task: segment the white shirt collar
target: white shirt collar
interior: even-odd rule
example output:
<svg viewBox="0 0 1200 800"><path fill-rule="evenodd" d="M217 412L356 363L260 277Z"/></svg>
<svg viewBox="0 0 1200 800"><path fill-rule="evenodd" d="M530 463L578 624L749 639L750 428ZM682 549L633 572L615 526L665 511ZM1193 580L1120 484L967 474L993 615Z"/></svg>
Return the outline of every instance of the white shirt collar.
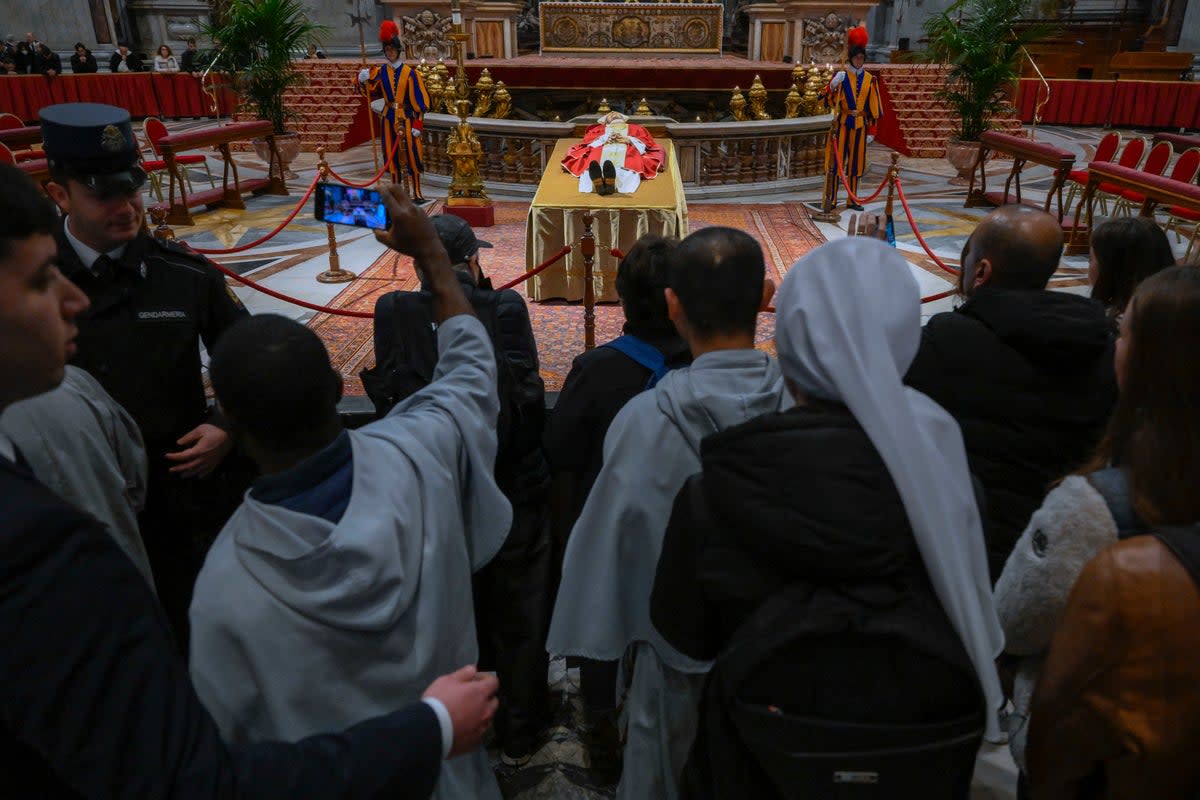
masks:
<svg viewBox="0 0 1200 800"><path fill-rule="evenodd" d="M390 66L394 69L399 70L403 66L404 62L402 57L393 62L389 62Z"/></svg>
<svg viewBox="0 0 1200 800"><path fill-rule="evenodd" d="M96 260L100 257L101 253L82 242L73 233L70 226L70 219L68 215L64 220L64 232L66 237L78 256L84 267L90 272L94 272L93 268ZM109 257L115 260L120 258L128 244L123 244L106 253Z"/></svg>

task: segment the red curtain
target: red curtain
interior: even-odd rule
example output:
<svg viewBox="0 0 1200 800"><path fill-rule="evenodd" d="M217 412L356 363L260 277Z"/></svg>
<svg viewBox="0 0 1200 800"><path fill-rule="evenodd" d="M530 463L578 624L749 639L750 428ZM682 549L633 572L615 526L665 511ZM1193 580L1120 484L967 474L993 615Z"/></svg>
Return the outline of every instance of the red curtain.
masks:
<svg viewBox="0 0 1200 800"><path fill-rule="evenodd" d="M37 110L48 105L72 102L96 102L126 108L134 118L156 116L171 118L202 116L212 116L210 97L202 92L200 80L188 74L155 74L151 73L67 75L50 78L39 76L0 76L0 112L11 112L30 124L37 122ZM217 115L228 116L236 105L236 99L226 87L219 85Z"/></svg>
<svg viewBox="0 0 1200 800"><path fill-rule="evenodd" d="M1075 125L1107 125L1154 128L1194 128L1200 125L1200 84L1183 82L1072 80L1053 79L1049 81L1050 95L1046 101L1046 89L1039 79L1022 79L1017 104L1021 120L1032 123L1037 104L1044 99L1041 123Z"/></svg>

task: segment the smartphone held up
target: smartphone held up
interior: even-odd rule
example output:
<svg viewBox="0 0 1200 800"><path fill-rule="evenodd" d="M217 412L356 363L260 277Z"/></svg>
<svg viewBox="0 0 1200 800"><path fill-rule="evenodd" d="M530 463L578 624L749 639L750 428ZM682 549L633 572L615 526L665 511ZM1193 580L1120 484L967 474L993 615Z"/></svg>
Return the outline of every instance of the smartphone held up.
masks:
<svg viewBox="0 0 1200 800"><path fill-rule="evenodd" d="M314 216L318 221L378 230L386 230L389 226L388 214L382 198L379 192L371 189L351 187L335 183L320 182L316 186L314 205Z"/></svg>

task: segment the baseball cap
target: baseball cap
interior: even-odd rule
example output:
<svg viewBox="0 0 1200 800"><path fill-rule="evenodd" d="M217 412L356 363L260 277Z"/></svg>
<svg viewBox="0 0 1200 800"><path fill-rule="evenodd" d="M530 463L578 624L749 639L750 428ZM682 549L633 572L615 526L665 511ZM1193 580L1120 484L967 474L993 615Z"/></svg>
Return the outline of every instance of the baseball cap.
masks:
<svg viewBox="0 0 1200 800"><path fill-rule="evenodd" d="M448 253L451 264L457 264L464 263L481 248L492 248L493 244L477 238L471 226L462 218L452 214L442 214L432 217L432 221L442 243Z"/></svg>

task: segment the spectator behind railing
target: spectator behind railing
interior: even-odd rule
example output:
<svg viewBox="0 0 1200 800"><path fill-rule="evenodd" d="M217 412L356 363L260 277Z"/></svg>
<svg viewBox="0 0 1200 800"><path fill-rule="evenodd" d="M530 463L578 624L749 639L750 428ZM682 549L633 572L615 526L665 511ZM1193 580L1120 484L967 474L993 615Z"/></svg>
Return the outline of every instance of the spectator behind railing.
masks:
<svg viewBox="0 0 1200 800"><path fill-rule="evenodd" d="M180 57L180 70L189 73L194 77L200 77L201 62L199 64L199 51L196 42L194 38L189 37L187 41L187 47Z"/></svg>
<svg viewBox="0 0 1200 800"><path fill-rule="evenodd" d="M1175 263L1175 257L1167 236L1154 219L1139 216L1113 219L1097 226L1091 238L1088 278L1092 286L1091 298L1103 303L1110 319L1118 323L1138 285L1148 277Z"/></svg>
<svg viewBox="0 0 1200 800"><path fill-rule="evenodd" d="M62 66L61 57L56 53L52 51L48 45L43 43L38 45L35 62L36 66L36 72L50 78L56 77L62 73Z"/></svg>
<svg viewBox="0 0 1200 800"><path fill-rule="evenodd" d="M96 73L98 70L97 60L90 50L81 42L77 42L74 46L74 53L70 58L70 63L73 74L83 74Z"/></svg>
<svg viewBox="0 0 1200 800"><path fill-rule="evenodd" d="M121 72L139 72L144 70L142 59L138 54L131 52L126 42L118 45L118 50L111 55L109 62L110 71L114 73Z"/></svg>
<svg viewBox="0 0 1200 800"><path fill-rule="evenodd" d="M166 43L160 45L153 60L153 71L160 73L173 73L178 72L180 68L177 60L174 56L172 50Z"/></svg>

